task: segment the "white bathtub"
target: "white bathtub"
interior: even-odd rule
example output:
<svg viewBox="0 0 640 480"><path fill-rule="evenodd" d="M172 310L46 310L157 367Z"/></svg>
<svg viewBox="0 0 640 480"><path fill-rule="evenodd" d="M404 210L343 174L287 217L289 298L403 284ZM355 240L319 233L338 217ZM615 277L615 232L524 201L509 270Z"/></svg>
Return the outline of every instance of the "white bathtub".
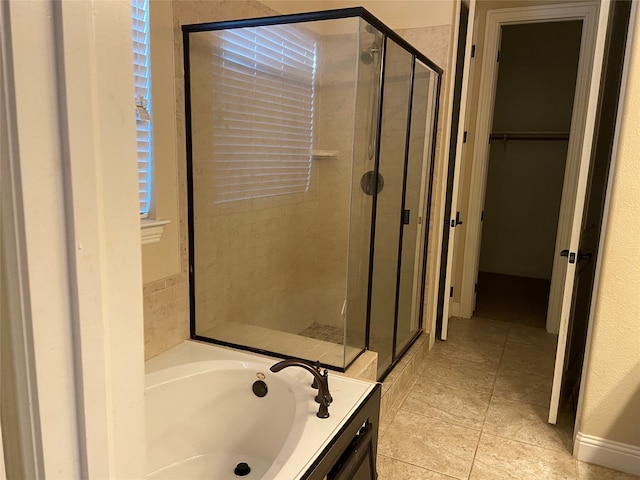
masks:
<svg viewBox="0 0 640 480"><path fill-rule="evenodd" d="M316 418L318 406L313 399L317 391L310 387L312 376L302 368L290 367L276 374L268 368L279 360L187 340L177 347L148 361L146 367L147 475L153 479L264 479L293 480L301 478L350 416L373 388L373 384L330 374L329 386L334 400L329 409L329 419ZM267 384L268 392L262 399L252 392L252 384L261 378ZM234 469L241 462L249 465L251 472L244 476L234 475Z"/></svg>

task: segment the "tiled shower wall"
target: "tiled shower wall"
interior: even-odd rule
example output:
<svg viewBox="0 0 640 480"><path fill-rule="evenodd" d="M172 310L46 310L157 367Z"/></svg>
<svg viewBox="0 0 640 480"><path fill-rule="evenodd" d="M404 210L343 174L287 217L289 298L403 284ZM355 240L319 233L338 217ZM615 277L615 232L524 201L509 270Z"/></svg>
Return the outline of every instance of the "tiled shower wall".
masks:
<svg viewBox="0 0 640 480"><path fill-rule="evenodd" d="M274 15L273 11L259 2L252 0L243 1L219 0L198 1L182 0L174 0L172 4L173 16L175 76L176 116L178 191L180 243L180 274L150 283L144 285L145 358L150 358L159 354L178 344L189 337L188 262L187 191L186 172L186 138L184 118L184 90L182 36L181 25L201 22L229 20L269 15Z"/></svg>
<svg viewBox="0 0 640 480"><path fill-rule="evenodd" d="M214 142L208 126L212 123L212 68L208 34L196 34L191 37L192 118L194 158L200 159L194 167L194 196L196 207L195 243L197 263L196 304L198 319L198 332L207 335L206 331L219 322L235 322L269 328L290 333L298 333L314 323L342 325L341 311L345 296L351 164L355 64L358 50L353 38L334 40L315 33L313 27L303 25L298 28L318 41L320 59L316 80L316 121L314 127L314 149L338 151L337 157L313 160L309 187L306 192L222 203L217 203L212 187L216 165L206 160Z"/></svg>
<svg viewBox="0 0 640 480"><path fill-rule="evenodd" d="M210 1L173 0L173 6L176 72L175 79L178 157L178 176L181 270L180 274L144 285L145 343L145 357L150 358L174 346L189 337L188 275L186 193L186 161L185 156L184 101L182 65L182 34L180 26L184 24L255 17L276 14L258 1L247 0L242 2L226 0ZM398 31L402 36L442 67L446 63L450 30L450 26L443 26ZM327 298L334 298L328 302L337 310L342 306L340 297L343 293L339 284L334 281L338 277L332 273L325 279L327 284L338 285ZM324 240L328 247L337 248L336 243L345 243L345 235L330 236L330 224L323 224ZM321 149L342 151L342 146L334 147L328 142ZM339 175L343 173L338 169L333 170L328 175ZM341 273L344 280L344 268L331 271ZM327 199L332 192L327 192Z"/></svg>
<svg viewBox="0 0 640 480"><path fill-rule="evenodd" d="M215 108L213 68L210 32L191 34L191 105L194 167L193 174L194 218L197 330L198 334L212 336L207 331L218 323L239 323L267 327L295 334L310 323L309 317L317 310L314 306L314 279L317 263L318 243L314 220L319 204L316 166L312 170L312 181L306 192L223 202L217 198L214 186L219 165L214 161L210 152L214 151L213 125Z"/></svg>
<svg viewBox="0 0 640 480"><path fill-rule="evenodd" d="M316 293L320 303L319 314L316 323L343 328L342 309L347 293L348 258L350 218L349 208L351 201L351 180L354 175L354 123L356 104L354 93L356 79L355 62L357 55L357 20L337 20L348 23L354 33L344 34L323 35L320 44L318 71L318 110L315 149L338 152L337 157L314 161L318 168L319 208L317 212L317 227L316 234L319 242L317 254L320 258L317 273L318 289Z"/></svg>

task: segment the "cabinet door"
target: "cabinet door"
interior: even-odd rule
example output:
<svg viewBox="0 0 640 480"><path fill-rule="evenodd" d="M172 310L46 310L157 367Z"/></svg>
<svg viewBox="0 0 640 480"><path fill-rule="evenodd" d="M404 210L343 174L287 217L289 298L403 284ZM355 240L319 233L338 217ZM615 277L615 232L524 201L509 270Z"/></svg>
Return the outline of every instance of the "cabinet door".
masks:
<svg viewBox="0 0 640 480"><path fill-rule="evenodd" d="M377 476L373 447L372 424L368 423L362 429L356 438L351 442L334 468L331 473L327 476L327 480L376 480Z"/></svg>

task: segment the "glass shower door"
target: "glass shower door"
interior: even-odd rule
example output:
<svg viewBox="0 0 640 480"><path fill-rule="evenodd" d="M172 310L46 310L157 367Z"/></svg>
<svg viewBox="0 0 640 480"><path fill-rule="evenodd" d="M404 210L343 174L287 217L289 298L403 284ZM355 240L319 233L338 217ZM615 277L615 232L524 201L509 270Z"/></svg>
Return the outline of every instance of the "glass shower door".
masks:
<svg viewBox="0 0 640 480"><path fill-rule="evenodd" d="M411 90L413 55L388 38L386 44L378 168L378 192L375 204L375 234L372 283L370 301L370 322L369 349L378 353L378 378L392 364L394 356L394 334L397 298L399 248L401 231L405 159L407 143L407 129Z"/></svg>
<svg viewBox="0 0 640 480"><path fill-rule="evenodd" d="M433 137L432 129L427 130L427 125L433 125L434 107L436 94L437 78L434 72L416 60L414 74L411 107L411 114L406 172L405 194L403 208L403 222L400 273L399 277L396 337L396 353L400 352L407 346L418 330L422 295L420 290L424 256L424 232L422 225L426 222L427 202L430 197L428 190L431 186L427 180L429 176L430 162L426 161L430 156Z"/></svg>

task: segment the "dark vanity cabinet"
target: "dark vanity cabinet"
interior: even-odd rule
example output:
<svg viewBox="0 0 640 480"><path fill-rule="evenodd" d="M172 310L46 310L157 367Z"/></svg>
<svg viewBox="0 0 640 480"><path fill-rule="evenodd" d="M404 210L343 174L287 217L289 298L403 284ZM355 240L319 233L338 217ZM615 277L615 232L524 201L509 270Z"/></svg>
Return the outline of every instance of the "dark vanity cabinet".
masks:
<svg viewBox="0 0 640 480"><path fill-rule="evenodd" d="M328 480L370 480L376 478L376 457L374 452L373 439L373 427L371 423L367 421L362 427L331 471L327 477Z"/></svg>
<svg viewBox="0 0 640 480"><path fill-rule="evenodd" d="M376 462L381 392L381 384L377 384L345 424L302 478L304 480L377 480Z"/></svg>

